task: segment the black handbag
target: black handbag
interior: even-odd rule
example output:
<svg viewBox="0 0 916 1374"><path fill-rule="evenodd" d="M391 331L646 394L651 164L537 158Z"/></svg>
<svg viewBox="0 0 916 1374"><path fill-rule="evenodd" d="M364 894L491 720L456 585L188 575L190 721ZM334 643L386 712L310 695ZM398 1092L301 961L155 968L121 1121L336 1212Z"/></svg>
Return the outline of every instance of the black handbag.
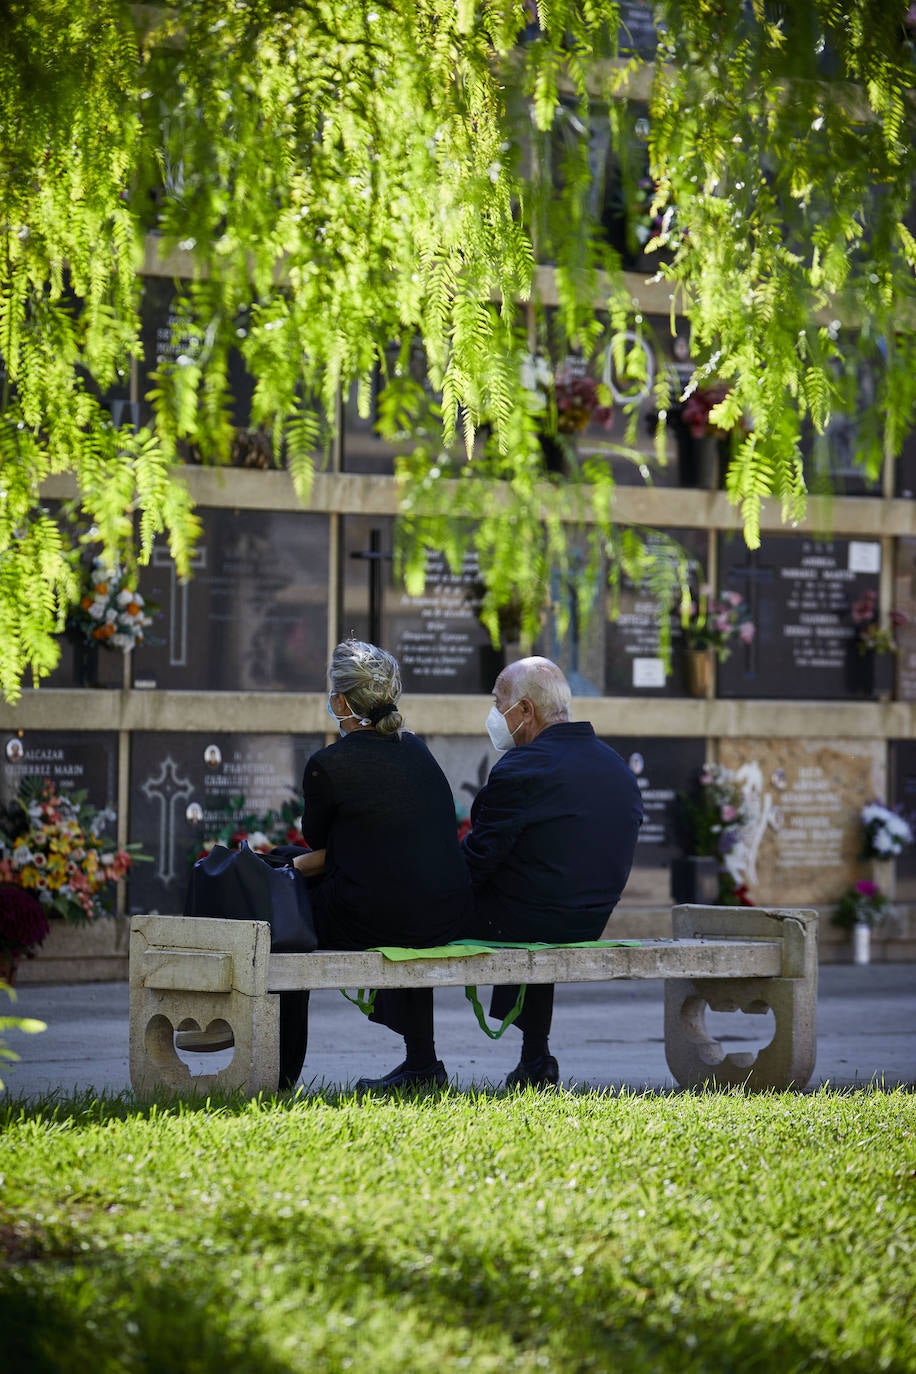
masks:
<svg viewBox="0 0 916 1374"><path fill-rule="evenodd" d="M183 915L267 921L271 928L271 951L276 952L311 952L317 948L317 940L307 881L293 866L289 851L263 854L252 850L244 840L237 850L218 844L192 866Z"/></svg>

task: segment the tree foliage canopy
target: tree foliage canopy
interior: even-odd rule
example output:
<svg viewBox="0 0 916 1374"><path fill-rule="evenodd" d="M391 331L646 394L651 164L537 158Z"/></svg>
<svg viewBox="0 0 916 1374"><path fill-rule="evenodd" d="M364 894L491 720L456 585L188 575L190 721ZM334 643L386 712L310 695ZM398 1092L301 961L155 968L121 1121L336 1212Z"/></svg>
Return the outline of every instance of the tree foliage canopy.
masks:
<svg viewBox="0 0 916 1374"><path fill-rule="evenodd" d="M197 528L178 457L190 441L213 463L226 460L232 440L226 360L237 347L255 380L252 421L267 428L306 499L317 445L342 389L358 382L364 404L376 368L391 380L385 422L413 439L402 462L405 575L416 582L427 544L458 558L467 536L475 541L489 588L488 616L515 600L529 629L536 624L550 568L568 568L587 548L586 566L653 576L660 595L678 572L660 570L636 532L616 528L609 468L586 464L578 482L545 482L538 421L522 378L524 356L546 329L535 264L553 262L560 330L567 344L588 354L602 332L594 311L600 300L614 329L640 331L615 252L600 231L588 129L609 120L622 160L638 58L619 59L618 6L600 1L538 0L536 18L523 0L182 0L154 7L109 0L11 0L0 38L0 361L0 691L14 699L26 672L47 673L74 592L77 553L41 504L41 485L51 473L73 473L85 524L111 557L142 561L163 531L183 573ZM727 481L754 545L762 498L773 494L797 518L806 498L799 439L851 403L840 331L855 328L857 353L877 366L876 401L859 460L873 474L900 450L916 401L912 195L916 154L914 67L902 0L664 0L655 6L660 48L649 66L649 151L658 212L670 209L658 263L691 327L701 380L714 376L732 384L718 418L754 417ZM182 299L191 347L154 377L154 424L140 431L114 426L102 396L140 355L139 270L148 235L191 254L194 275ZM407 383L391 349L421 341L437 403ZM663 376L656 397L661 416L676 399ZM462 464L444 462L457 432L466 447Z"/></svg>

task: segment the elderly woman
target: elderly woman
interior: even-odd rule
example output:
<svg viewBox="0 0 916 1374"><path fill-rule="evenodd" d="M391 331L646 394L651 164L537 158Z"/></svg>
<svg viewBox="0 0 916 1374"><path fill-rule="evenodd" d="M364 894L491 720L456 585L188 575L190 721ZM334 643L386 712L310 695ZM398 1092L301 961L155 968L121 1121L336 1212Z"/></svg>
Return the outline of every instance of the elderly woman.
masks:
<svg viewBox="0 0 916 1374"><path fill-rule="evenodd" d="M461 935L471 912L471 886L457 839L454 799L445 776L422 740L405 730L398 708L401 686L398 663L387 651L353 639L336 646L330 661L328 711L337 724L340 738L308 759L303 778L304 808L302 831L313 852L297 857L295 866L309 878L319 948L361 949L384 945L419 947L442 944ZM434 1048L432 993L421 990L377 996L374 1018L405 1035L406 1060L381 1080L360 1079L360 1089L442 1085L447 1076Z"/></svg>

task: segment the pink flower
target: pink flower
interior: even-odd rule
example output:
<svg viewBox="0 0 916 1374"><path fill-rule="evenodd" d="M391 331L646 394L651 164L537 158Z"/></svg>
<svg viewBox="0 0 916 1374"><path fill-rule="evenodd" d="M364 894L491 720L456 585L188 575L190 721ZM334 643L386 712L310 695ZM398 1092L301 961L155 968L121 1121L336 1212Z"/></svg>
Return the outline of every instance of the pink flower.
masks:
<svg viewBox="0 0 916 1374"><path fill-rule="evenodd" d="M743 623L739 628L738 633L739 637L744 644L750 644L753 640L755 636L755 627L753 623L749 621Z"/></svg>
<svg viewBox="0 0 916 1374"><path fill-rule="evenodd" d="M878 887L874 882L867 880L861 880L856 883L856 889L862 896L869 897L873 897L877 895L879 891Z"/></svg>
<svg viewBox="0 0 916 1374"><path fill-rule="evenodd" d="M735 808L731 805L726 803L721 807L721 817L723 821L729 822L735 819L737 813Z"/></svg>

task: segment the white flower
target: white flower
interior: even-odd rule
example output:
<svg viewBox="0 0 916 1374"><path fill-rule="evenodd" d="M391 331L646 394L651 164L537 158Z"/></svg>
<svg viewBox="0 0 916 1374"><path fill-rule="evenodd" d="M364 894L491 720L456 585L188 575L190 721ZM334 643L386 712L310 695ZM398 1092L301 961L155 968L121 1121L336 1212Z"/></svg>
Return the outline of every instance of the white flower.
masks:
<svg viewBox="0 0 916 1374"><path fill-rule="evenodd" d="M912 842L912 832L910 826L899 816L891 814L887 822L887 828L894 837L906 843Z"/></svg>
<svg viewBox="0 0 916 1374"><path fill-rule="evenodd" d="M248 839L248 844L251 849L268 849L271 847L269 838L264 832L256 831L249 834Z"/></svg>
<svg viewBox="0 0 916 1374"><path fill-rule="evenodd" d="M117 605L123 608L136 599L133 593L128 590L121 590L116 597L116 601Z"/></svg>
<svg viewBox="0 0 916 1374"><path fill-rule="evenodd" d="M101 621L106 615L107 602L103 599L95 599L90 605L87 613L92 620Z"/></svg>
<svg viewBox="0 0 916 1374"><path fill-rule="evenodd" d="M33 856L28 846L23 844L18 846L13 850L12 859L14 868L21 868L25 866L32 860Z"/></svg>

